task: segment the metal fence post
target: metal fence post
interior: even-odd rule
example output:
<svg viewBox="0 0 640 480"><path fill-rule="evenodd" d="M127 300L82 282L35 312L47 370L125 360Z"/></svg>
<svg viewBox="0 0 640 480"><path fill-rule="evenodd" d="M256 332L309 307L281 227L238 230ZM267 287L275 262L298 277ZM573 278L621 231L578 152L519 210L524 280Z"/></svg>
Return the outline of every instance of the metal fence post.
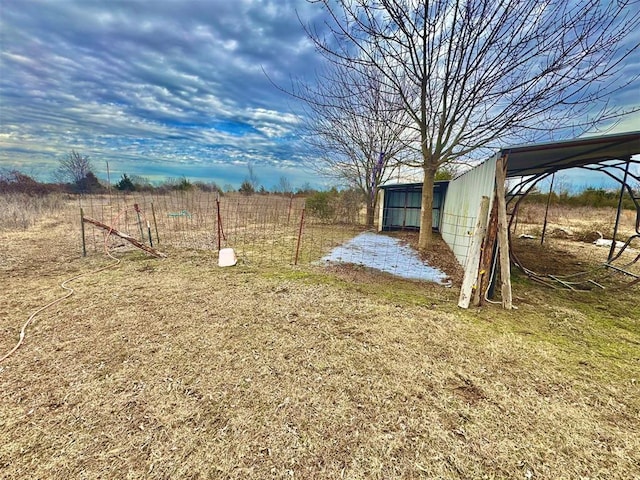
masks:
<svg viewBox="0 0 640 480"><path fill-rule="evenodd" d="M305 207L303 207L301 214L301 216L298 235L294 265L298 264L299 253L302 235L304 220L305 211Z"/></svg>
<svg viewBox="0 0 640 480"><path fill-rule="evenodd" d="M82 241L83 257L86 257L86 242L85 237L84 216L83 209L81 206L80 210L81 230Z"/></svg>

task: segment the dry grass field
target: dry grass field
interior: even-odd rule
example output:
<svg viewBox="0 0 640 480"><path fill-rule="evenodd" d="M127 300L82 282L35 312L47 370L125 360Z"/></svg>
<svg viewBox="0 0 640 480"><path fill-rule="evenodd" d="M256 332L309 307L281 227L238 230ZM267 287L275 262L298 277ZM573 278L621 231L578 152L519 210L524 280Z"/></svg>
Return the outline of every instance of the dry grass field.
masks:
<svg viewBox="0 0 640 480"><path fill-rule="evenodd" d="M574 291L547 288L514 271L514 312L492 305L466 311L456 308L458 289L398 279L359 267L267 266L244 264L221 270L214 251L168 247L166 260L153 259L134 249L116 253L119 263L97 251L82 259L72 213L56 213L56 205L33 222L17 218L15 227L0 229L0 356L14 347L24 321L38 308L66 294L59 283L85 273L69 283L75 294L37 315L27 329L23 346L0 364L0 478L298 479L420 479L621 479L640 478L640 307L638 287L624 288L629 279L611 275L606 290ZM563 257L561 242L544 247ZM577 263L587 267L593 261L588 255ZM542 249L531 260L545 256Z"/></svg>

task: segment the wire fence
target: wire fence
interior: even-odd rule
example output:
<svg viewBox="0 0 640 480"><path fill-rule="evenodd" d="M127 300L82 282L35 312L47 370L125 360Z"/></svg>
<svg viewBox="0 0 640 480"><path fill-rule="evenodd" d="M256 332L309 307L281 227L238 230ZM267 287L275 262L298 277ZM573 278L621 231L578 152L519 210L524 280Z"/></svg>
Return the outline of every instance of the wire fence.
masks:
<svg viewBox="0 0 640 480"><path fill-rule="evenodd" d="M365 229L364 214L350 212L345 218L324 218L306 207L304 198L292 196L266 195L218 194L214 192L188 191L164 194L144 193L81 197L79 204L78 223L81 215L95 220L160 250L173 248L217 251L222 248L232 247L241 262L258 265L275 265L307 263L318 260L336 247ZM87 252L102 252L107 231L87 225L84 231L84 247ZM108 240L113 247L124 243L119 238L111 236Z"/></svg>
<svg viewBox="0 0 640 480"><path fill-rule="evenodd" d="M443 237L461 265L465 265L466 263L471 242L475 229L475 225L477 220L476 216L461 215L459 214L446 213L442 215L440 223L440 228Z"/></svg>

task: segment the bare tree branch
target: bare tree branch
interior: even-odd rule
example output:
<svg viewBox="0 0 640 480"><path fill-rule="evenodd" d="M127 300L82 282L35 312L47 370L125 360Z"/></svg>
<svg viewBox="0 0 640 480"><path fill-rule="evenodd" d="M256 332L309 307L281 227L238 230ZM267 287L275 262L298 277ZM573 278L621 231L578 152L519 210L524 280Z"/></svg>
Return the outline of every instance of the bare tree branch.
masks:
<svg viewBox="0 0 640 480"><path fill-rule="evenodd" d="M390 178L408 149L407 129L408 119L404 119L405 112L399 99L389 91L376 70L364 68L357 64L333 64L326 70L318 74L314 84L297 82L288 93L303 101L305 106L302 130L306 141L311 147L314 156L310 166L324 176L329 177L356 189L364 195L367 211L367 225L373 225L378 187Z"/></svg>

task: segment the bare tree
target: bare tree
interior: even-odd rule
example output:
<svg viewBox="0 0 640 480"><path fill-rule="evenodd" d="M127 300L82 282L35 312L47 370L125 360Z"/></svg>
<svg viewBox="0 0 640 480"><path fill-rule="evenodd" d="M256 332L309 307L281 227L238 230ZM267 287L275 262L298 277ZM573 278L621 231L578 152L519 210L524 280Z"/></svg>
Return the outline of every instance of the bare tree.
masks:
<svg viewBox="0 0 640 480"><path fill-rule="evenodd" d="M244 180L250 184L254 191L258 189L258 185L259 181L257 175L256 175L253 163L249 162L247 164L248 174L247 178Z"/></svg>
<svg viewBox="0 0 640 480"><path fill-rule="evenodd" d="M77 187L82 192L86 191L84 187L87 182L87 178L92 179L92 167L91 162L88 156L82 155L74 150L73 150L68 155L60 160L58 169L55 174L56 178L60 181L71 183Z"/></svg>
<svg viewBox="0 0 640 480"><path fill-rule="evenodd" d="M283 195L287 195L293 192L293 189L290 181L285 175L280 176L278 184L273 188L274 193L279 193Z"/></svg>
<svg viewBox="0 0 640 480"><path fill-rule="evenodd" d="M623 112L606 104L610 94L636 80L619 74L626 60L638 46L637 41L625 46L640 24L640 9L634 0L569 2L561 0L309 0L321 5L330 17L322 31L309 25L307 32L321 53L332 62L341 65L363 65L378 71L385 87L400 97L409 116L421 154L417 163L424 173L424 179L419 247L424 250L431 242L433 176L441 165L512 142L533 141L556 131L563 136L580 133L600 121L617 117Z"/></svg>
<svg viewBox="0 0 640 480"><path fill-rule="evenodd" d="M313 157L311 166L322 175L333 178L362 193L366 206L366 224L372 227L378 198L378 187L390 178L399 164L400 156L407 151L406 121L402 121L405 114L400 100L394 92L388 90L377 71L364 65L334 63L322 74L318 75L314 84L298 84L292 93L306 104L303 127L306 141L311 147Z"/></svg>

